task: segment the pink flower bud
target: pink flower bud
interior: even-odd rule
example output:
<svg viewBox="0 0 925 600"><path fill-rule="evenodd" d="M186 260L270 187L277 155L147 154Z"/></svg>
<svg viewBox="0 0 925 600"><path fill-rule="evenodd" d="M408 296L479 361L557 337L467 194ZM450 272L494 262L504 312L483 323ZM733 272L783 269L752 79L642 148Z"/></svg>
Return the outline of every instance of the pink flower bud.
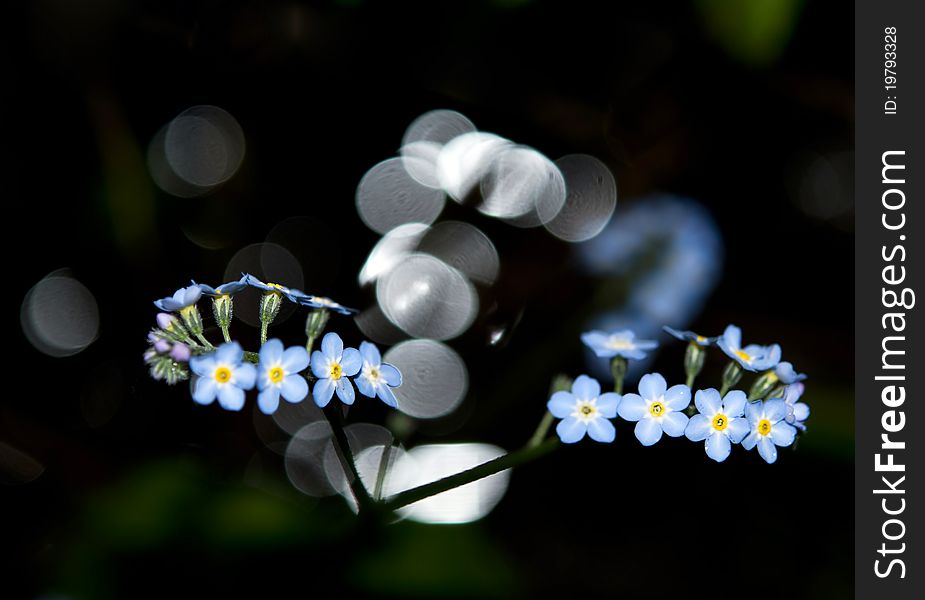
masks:
<svg viewBox="0 0 925 600"><path fill-rule="evenodd" d="M170 353L171 358L178 362L188 362L190 358L191 354L190 350L188 346L182 343L176 343L171 350Z"/></svg>

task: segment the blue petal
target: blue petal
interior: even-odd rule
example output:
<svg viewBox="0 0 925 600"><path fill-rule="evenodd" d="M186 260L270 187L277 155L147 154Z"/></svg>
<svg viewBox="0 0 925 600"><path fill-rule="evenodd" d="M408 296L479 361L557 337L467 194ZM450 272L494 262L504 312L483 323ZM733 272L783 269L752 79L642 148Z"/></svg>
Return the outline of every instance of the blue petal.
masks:
<svg viewBox="0 0 925 600"><path fill-rule="evenodd" d="M688 439L695 442L701 441L707 438L712 430L713 430L710 419L702 414L698 414L691 417L685 429L685 434Z"/></svg>
<svg viewBox="0 0 925 600"><path fill-rule="evenodd" d="M231 384L218 385L218 401L221 406L227 410L238 411L244 407L245 395L243 390Z"/></svg>
<svg viewBox="0 0 925 600"><path fill-rule="evenodd" d="M360 393L367 397L374 398L376 395L376 388L365 376L361 375L361 376L356 378L355 382Z"/></svg>
<svg viewBox="0 0 925 600"><path fill-rule="evenodd" d="M651 418L642 418L637 424L634 431L637 438L644 446L650 446L659 441L663 433L662 428L656 420Z"/></svg>
<svg viewBox="0 0 925 600"><path fill-rule="evenodd" d="M617 410L621 400L621 395L613 392L608 392L599 396L596 406L602 415L607 418L614 418L617 414Z"/></svg>
<svg viewBox="0 0 925 600"><path fill-rule="evenodd" d="M740 417L736 418L731 418L727 428L727 435L732 443L740 443L749 432L750 428L747 420L743 418Z"/></svg>
<svg viewBox="0 0 925 600"><path fill-rule="evenodd" d="M777 458L777 452L776 447L771 439L767 436L763 436L758 442L758 452L765 461L770 464L775 462Z"/></svg>
<svg viewBox="0 0 925 600"><path fill-rule="evenodd" d="M241 362L243 358L243 350L237 342L229 342L219 346L215 352L215 358L217 363L225 363L231 365L235 365Z"/></svg>
<svg viewBox="0 0 925 600"><path fill-rule="evenodd" d="M771 431L770 436L776 446L790 446L794 441L796 434L796 430L793 426L784 422L780 422L773 425Z"/></svg>
<svg viewBox="0 0 925 600"><path fill-rule="evenodd" d="M682 384L670 387L664 394L665 404L674 411L683 411L690 405L691 397L691 391L689 387Z"/></svg>
<svg viewBox="0 0 925 600"><path fill-rule="evenodd" d="M234 385L244 390L252 389L255 385L257 376L256 369L253 364L247 363L243 363L236 367L233 372L233 377Z"/></svg>
<svg viewBox="0 0 925 600"><path fill-rule="evenodd" d="M576 401L575 397L572 393L565 391L557 391L552 395L547 403L547 407L550 413L555 417L561 419L567 418L574 410Z"/></svg>
<svg viewBox="0 0 925 600"><path fill-rule="evenodd" d="M330 374L327 368L328 366L328 360L321 351L316 350L312 352L311 359L311 368L313 375L317 378L327 378Z"/></svg>
<svg viewBox="0 0 925 600"><path fill-rule="evenodd" d="M393 408L398 408L397 399L392 391L389 387L385 386L380 386L378 390L378 395L381 400L387 405Z"/></svg>
<svg viewBox="0 0 925 600"><path fill-rule="evenodd" d="M754 448L758 442L759 438L761 437L756 431L750 430L746 437L742 440L741 444L746 450L750 450Z"/></svg>
<svg viewBox="0 0 925 600"><path fill-rule="evenodd" d="M738 390L732 390L727 393L723 400L723 411L729 418L740 417L744 414L747 402L747 397L744 391Z"/></svg>
<svg viewBox="0 0 925 600"><path fill-rule="evenodd" d="M768 400L764 403L764 409L765 417L773 423L775 423L783 419L787 415L788 411L786 403L781 399L776 398Z"/></svg>
<svg viewBox="0 0 925 600"><path fill-rule="evenodd" d="M358 350L354 348L346 348L343 352L341 363L343 374L351 377L357 374L360 370L363 364L362 358Z"/></svg>
<svg viewBox="0 0 925 600"><path fill-rule="evenodd" d="M701 414L711 418L720 411L722 405L722 401L718 390L711 388L701 390L697 390L695 394L694 401L696 407Z"/></svg>
<svg viewBox="0 0 925 600"><path fill-rule="evenodd" d="M682 340L689 340L686 334L686 332L682 332L668 326L663 326L663 330L665 331L677 339Z"/></svg>
<svg viewBox="0 0 925 600"><path fill-rule="evenodd" d="M359 351L364 361L374 367L378 367L381 363L381 356L377 347L373 344L364 340L359 347Z"/></svg>
<svg viewBox="0 0 925 600"><path fill-rule="evenodd" d="M643 398L636 394L624 394L618 406L618 412L621 417L628 421L638 421L644 417L648 409L647 403Z"/></svg>
<svg viewBox="0 0 925 600"><path fill-rule="evenodd" d="M344 404L352 405L355 399L355 393L352 385L347 377L342 377L336 381L336 391L337 395Z"/></svg>
<svg viewBox="0 0 925 600"><path fill-rule="evenodd" d="M685 413L674 411L666 413L661 419L661 426L665 434L666 434L672 437L679 437L683 435L689 420L689 418Z"/></svg>
<svg viewBox="0 0 925 600"><path fill-rule="evenodd" d="M280 339L269 339L260 349L259 354L259 360L261 364L265 363L269 366L272 365L274 366L280 363L284 352L284 346Z"/></svg>
<svg viewBox="0 0 925 600"><path fill-rule="evenodd" d="M597 352L598 349L605 350L607 349L607 343L609 338L607 334L601 331L595 330L581 334L581 341Z"/></svg>
<svg viewBox="0 0 925 600"><path fill-rule="evenodd" d="M210 378L216 367L216 363L214 353L210 353L205 355L195 356L190 359L190 367L193 373L202 377L208 377Z"/></svg>
<svg viewBox="0 0 925 600"><path fill-rule="evenodd" d="M269 415L273 414L277 409L279 405L279 400L280 390L275 386L271 386L258 394L257 402L259 410L263 413Z"/></svg>
<svg viewBox="0 0 925 600"><path fill-rule="evenodd" d="M580 375L573 383L572 388L572 392L579 400L590 400L599 396L601 391L600 384L594 379L586 375Z"/></svg>
<svg viewBox="0 0 925 600"><path fill-rule="evenodd" d="M741 329L731 324L724 330L721 341L728 345L733 352L741 348Z"/></svg>
<svg viewBox="0 0 925 600"><path fill-rule="evenodd" d="M809 417L810 413L810 409L808 405L804 403L796 403L793 407L793 412L794 418L798 421L805 421Z"/></svg>
<svg viewBox="0 0 925 600"><path fill-rule="evenodd" d="M281 358L281 364L286 373L298 373L306 369L309 365L310 360L308 352L304 347L297 346L286 349Z"/></svg>
<svg viewBox="0 0 925 600"><path fill-rule="evenodd" d="M285 376L279 387L279 391L285 400L291 403L298 403L305 399L308 394L309 389L305 378L298 374L291 374Z"/></svg>
<svg viewBox="0 0 925 600"><path fill-rule="evenodd" d="M650 350L654 349L658 347L658 342L653 340L637 340L635 343L636 347L641 350Z"/></svg>
<svg viewBox="0 0 925 600"><path fill-rule="evenodd" d="M333 332L329 332L323 337L321 345L321 350L324 356L330 360L337 360L339 361L343 353L343 342L339 335Z"/></svg>
<svg viewBox="0 0 925 600"><path fill-rule="evenodd" d="M731 451L731 443L724 433L717 431L706 439L705 445L706 453L709 457L718 462L724 461L729 455Z"/></svg>
<svg viewBox="0 0 925 600"><path fill-rule="evenodd" d="M658 373L645 374L641 379L638 385L639 393L642 397L648 400L656 400L663 396L667 389L667 384L663 376Z"/></svg>
<svg viewBox="0 0 925 600"><path fill-rule="evenodd" d="M746 418L752 428L756 427L758 422L762 417L764 413L763 402L761 401L756 401L754 402L749 402L746 407Z"/></svg>
<svg viewBox="0 0 925 600"><path fill-rule="evenodd" d="M572 417L568 417L557 424L556 431L563 443L574 443L582 439L587 431L587 427L585 423Z"/></svg>
<svg viewBox="0 0 925 600"><path fill-rule="evenodd" d="M387 363L380 363L380 374L389 386L394 387L398 387L402 385L402 377L401 373L394 365Z"/></svg>
<svg viewBox="0 0 925 600"><path fill-rule="evenodd" d="M614 441L615 437L615 429L612 423L608 420L604 418L598 418L589 422L587 428L589 436L595 441L607 443Z"/></svg>
<svg viewBox="0 0 925 600"><path fill-rule="evenodd" d="M194 379L192 386L192 396L195 402L199 404L206 405L212 403L215 399L217 383L210 377L199 377Z"/></svg>
<svg viewBox="0 0 925 600"><path fill-rule="evenodd" d="M333 395L335 387L332 381L327 378L317 379L313 389L313 398L317 406L324 408L330 401Z"/></svg>

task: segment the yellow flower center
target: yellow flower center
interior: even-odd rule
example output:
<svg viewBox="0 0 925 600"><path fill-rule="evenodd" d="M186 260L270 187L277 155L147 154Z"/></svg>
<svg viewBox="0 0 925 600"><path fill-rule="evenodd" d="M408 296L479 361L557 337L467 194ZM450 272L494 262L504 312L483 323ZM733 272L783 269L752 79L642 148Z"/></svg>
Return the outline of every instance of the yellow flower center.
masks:
<svg viewBox="0 0 925 600"><path fill-rule="evenodd" d="M653 401L649 407L650 414L654 417L660 417L664 415L666 411L666 407L662 402L658 401Z"/></svg>
<svg viewBox="0 0 925 600"><path fill-rule="evenodd" d="M714 416L712 423L715 430L721 431L727 428L729 421L725 414L718 414Z"/></svg>
<svg viewBox="0 0 925 600"><path fill-rule="evenodd" d="M608 348L615 350L624 350L633 348L633 343L625 339L619 338L608 340L607 344Z"/></svg>
<svg viewBox="0 0 925 600"><path fill-rule="evenodd" d="M747 363L751 362L753 357L747 353L741 350L737 350L735 353L737 356Z"/></svg>
<svg viewBox="0 0 925 600"><path fill-rule="evenodd" d="M219 366L221 367L216 368L213 374L213 378L219 383L224 384L231 380L232 374L230 369L224 366Z"/></svg>
<svg viewBox="0 0 925 600"><path fill-rule="evenodd" d="M763 419L759 421L757 426L757 430L760 435L766 436L770 434L772 427L771 422L767 419Z"/></svg>
<svg viewBox="0 0 925 600"><path fill-rule="evenodd" d="M330 379L334 380L338 380L342 377L343 371L342 373L342 368L340 364L335 362L329 366L330 374Z"/></svg>
<svg viewBox="0 0 925 600"><path fill-rule="evenodd" d="M283 381L284 375L284 370L280 367L273 367L269 372L269 377L270 381L274 383L279 383Z"/></svg>
<svg viewBox="0 0 925 600"><path fill-rule="evenodd" d="M184 316L187 316L197 310L196 306L197 305L194 304L187 306L180 309L180 314Z"/></svg>
<svg viewBox="0 0 925 600"><path fill-rule="evenodd" d="M696 341L701 344L706 342L707 340L708 339L703 336L697 335L696 337Z"/></svg>
<svg viewBox="0 0 925 600"><path fill-rule="evenodd" d="M587 401L578 401L576 404L573 416L586 423L595 419L599 413L595 403Z"/></svg>

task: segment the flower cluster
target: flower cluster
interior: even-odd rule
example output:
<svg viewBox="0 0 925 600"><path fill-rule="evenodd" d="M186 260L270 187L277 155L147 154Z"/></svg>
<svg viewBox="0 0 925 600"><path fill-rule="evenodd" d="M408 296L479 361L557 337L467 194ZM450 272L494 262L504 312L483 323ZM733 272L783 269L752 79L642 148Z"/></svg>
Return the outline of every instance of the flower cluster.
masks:
<svg viewBox="0 0 925 600"><path fill-rule="evenodd" d="M646 374L639 380L638 393L620 394L626 359L644 359L646 351L657 347L654 341L636 340L632 331L603 332L594 331L583 334L582 341L600 357L611 358L616 392L602 394L599 382L585 375L578 376L569 392L560 390L552 394L547 404L550 415L561 420L556 429L562 443L575 443L587 435L598 442L613 442L616 432L610 419L618 418L636 423L634 432L641 445L652 446L665 435L704 443L706 455L721 463L730 455L733 444L741 444L747 451L757 447L759 455L768 463L776 462L777 447L792 446L798 431L804 432L810 408L799 400L803 392L805 375L797 373L790 363L780 362L781 350L779 344L742 346L740 329L730 324L722 336L709 337L665 327L665 331L675 338L689 342L684 362L688 383L670 386L660 373ZM732 360L723 375L723 389L708 388L695 390L691 407L693 382L703 367L706 349L715 346ZM748 396L743 390L731 389L739 380L743 371L760 371Z"/></svg>
<svg viewBox="0 0 925 600"><path fill-rule="evenodd" d="M378 348L370 342L361 342L359 350L345 347L338 333L328 332L321 341L321 350L312 351L312 346L327 324L329 311L349 315L357 312L327 298L307 294L297 289L273 283L265 283L250 274L243 274L242 278L216 287L194 283L178 290L171 296L155 301L155 305L164 312L157 314L157 325L148 335L149 347L143 356L153 378L172 384L192 377L191 391L194 402L205 405L215 402L227 410L237 411L243 408L247 391L257 388L257 406L264 414L272 414L279 408L280 397L290 403L300 403L309 396L310 388L315 403L320 407L327 406L335 393L344 404L353 404L355 398L354 383L362 395L372 398L378 397L388 406L397 408L398 404L393 389L402 385L402 375L396 367L382 361ZM247 352L230 335L234 296L250 288L260 291L261 346L258 352ZM267 331L278 313L283 298L311 309L306 320L307 343L303 346L286 347L280 339L267 339ZM211 298L215 322L226 341L217 347L206 338L203 320L197 305L203 295Z"/></svg>

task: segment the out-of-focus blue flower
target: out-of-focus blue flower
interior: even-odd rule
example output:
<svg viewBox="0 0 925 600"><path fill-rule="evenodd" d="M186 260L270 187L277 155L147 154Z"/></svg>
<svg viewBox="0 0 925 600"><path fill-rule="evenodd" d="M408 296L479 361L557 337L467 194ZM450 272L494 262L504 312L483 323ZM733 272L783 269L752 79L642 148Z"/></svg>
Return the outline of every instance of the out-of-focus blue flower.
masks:
<svg viewBox="0 0 925 600"><path fill-rule="evenodd" d="M355 382L361 394L371 398L378 396L384 403L393 408L398 408L397 401L391 388L398 387L402 384L402 376L399 370L391 364L382 362L380 352L374 344L365 341L360 344L359 352L363 361L359 376L355 378Z"/></svg>
<svg viewBox="0 0 925 600"><path fill-rule="evenodd" d="M749 423L750 431L742 441L742 446L749 450L757 445L759 454L769 464L775 462L777 458L776 446L788 446L792 444L796 435L796 429L785 421L788 410L783 399L776 398L768 400L749 403L746 408L746 417Z"/></svg>
<svg viewBox="0 0 925 600"><path fill-rule="evenodd" d="M763 346L755 344L748 345L743 348L741 344L741 330L733 325L728 325L722 336L718 339L717 344L725 354L734 360L746 370L754 372L773 368L780 362L781 350L779 344L773 344L769 346Z"/></svg>
<svg viewBox="0 0 925 600"><path fill-rule="evenodd" d="M275 292L281 294L294 303L300 303L310 296L295 288L291 288L275 283L265 283L254 276L250 274L243 274L241 281L247 285L261 290L265 292Z"/></svg>
<svg viewBox="0 0 925 600"><path fill-rule="evenodd" d="M798 402L804 391L804 384L800 382L796 382L789 385L784 389L783 398L787 408L787 413L785 421L802 431L806 431L805 421L810 416L810 409L808 405L802 402Z"/></svg>
<svg viewBox="0 0 925 600"><path fill-rule="evenodd" d="M708 456L718 462L724 461L731 453L731 443L740 443L749 431L749 423L744 417L748 397L743 391L737 390L730 391L722 398L716 389L711 388L704 390L698 390L695 394L694 401L699 413L690 418L684 433L692 441L696 442L705 440L705 449Z"/></svg>
<svg viewBox="0 0 925 600"><path fill-rule="evenodd" d="M321 309L325 309L337 312L344 315L351 315L360 312L356 309L346 307L328 298L319 296L310 295L306 295L296 300L300 304L312 308Z"/></svg>
<svg viewBox="0 0 925 600"><path fill-rule="evenodd" d="M227 295L232 296L245 289L249 286L242 275L242 278L235 281L225 283L215 288L205 284L193 282L193 285L198 285L204 295L214 297Z"/></svg>
<svg viewBox="0 0 925 600"><path fill-rule="evenodd" d="M195 402L205 405L212 403L217 396L220 405L227 410L239 411L243 407L245 398L244 391L254 388L257 372L252 364L243 362L243 350L237 342L230 342L222 345L213 352L190 358L190 369L199 377L193 381L192 395Z"/></svg>
<svg viewBox="0 0 925 600"><path fill-rule="evenodd" d="M790 362L782 361L775 367L774 371L776 376L783 384L788 385L807 379L807 374L797 373Z"/></svg>
<svg viewBox="0 0 925 600"><path fill-rule="evenodd" d="M175 312L187 307L194 305L200 299L202 292L198 285L192 285L177 290L172 297L164 298L154 301L155 306L162 311L171 312Z"/></svg>
<svg viewBox="0 0 925 600"><path fill-rule="evenodd" d="M595 352L598 357L607 358L618 356L629 359L643 359L646 355L646 351L651 350L657 347L657 342L649 340L637 340L634 333L630 330L620 330L609 334L599 330L592 330L581 335L582 341Z"/></svg>
<svg viewBox="0 0 925 600"><path fill-rule="evenodd" d="M703 336L691 331L685 331L677 330L668 326L664 326L663 330L677 339L696 343L698 346L707 347L712 345L716 342L717 338Z"/></svg>
<svg viewBox="0 0 925 600"><path fill-rule="evenodd" d="M685 385L675 385L668 389L665 379L658 373L644 375L639 382L639 394L624 394L618 409L619 416L629 421L636 421L635 434L638 440L645 446L653 445L661 439L663 432L672 437L678 437L683 435L689 419L683 412L689 405L691 400L691 389Z"/></svg>
<svg viewBox="0 0 925 600"><path fill-rule="evenodd" d="M335 332L328 332L321 341L321 351L315 350L311 356L311 368L314 375L317 379L313 389L314 402L320 407L326 406L330 401L335 391L343 403L350 405L355 401L355 393L349 378L356 375L362 366L362 358L359 352L354 348L344 348L342 339Z"/></svg>
<svg viewBox="0 0 925 600"><path fill-rule="evenodd" d="M561 419L555 430L563 443L574 443L582 439L586 433L595 441L610 443L615 439L615 428L608 419L616 417L620 396L612 392L601 394L601 388L598 381L586 375L581 375L573 382L571 391L558 391L551 396L547 404L548 411L555 417Z"/></svg>
<svg viewBox="0 0 925 600"><path fill-rule="evenodd" d="M265 414L272 414L278 409L280 394L289 403L298 403L305 399L309 391L305 378L299 373L308 367L310 362L307 350L303 347L297 346L284 349L283 343L277 339L270 339L262 346L259 353L257 387L260 392L258 396L258 407Z"/></svg>
<svg viewBox="0 0 925 600"><path fill-rule="evenodd" d="M584 328L601 330L630 329L643 338L655 340L666 322L682 327L692 322L721 277L724 251L719 228L708 210L696 200L665 194L659 194L624 201L616 210L612 219L599 235L575 247L580 267L587 274L607 279L617 279L626 285L603 287L604 300L610 308L589 318ZM585 354L587 369L600 377L608 377L608 366L589 350ZM643 359L630 362L627 377L633 379L649 371L654 352Z"/></svg>

